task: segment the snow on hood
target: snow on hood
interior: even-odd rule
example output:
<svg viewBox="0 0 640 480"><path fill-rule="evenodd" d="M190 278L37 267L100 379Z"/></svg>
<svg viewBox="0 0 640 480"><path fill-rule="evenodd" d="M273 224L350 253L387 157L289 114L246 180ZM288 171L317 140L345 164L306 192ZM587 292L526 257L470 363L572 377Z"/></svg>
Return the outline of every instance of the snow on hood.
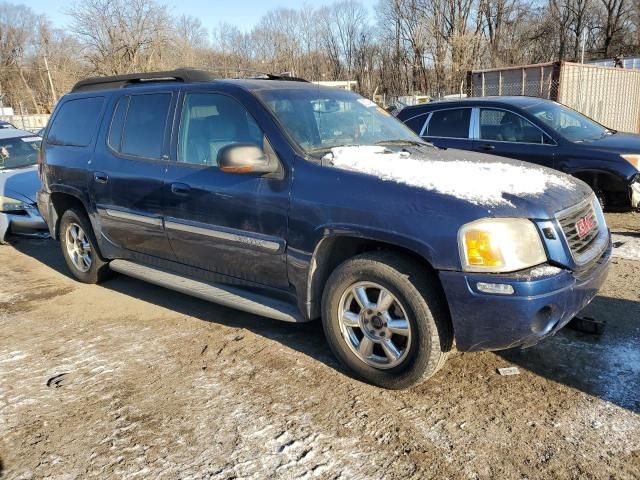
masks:
<svg viewBox="0 0 640 480"><path fill-rule="evenodd" d="M465 200L477 205L496 206L515 206L504 195L541 197L551 187L558 187L573 191L577 187L569 177L554 173L550 169L494 159L482 161L459 159L434 158L402 152L393 152L382 146L349 146L334 148L323 158L337 168L373 175L383 180L396 182L433 191Z"/></svg>

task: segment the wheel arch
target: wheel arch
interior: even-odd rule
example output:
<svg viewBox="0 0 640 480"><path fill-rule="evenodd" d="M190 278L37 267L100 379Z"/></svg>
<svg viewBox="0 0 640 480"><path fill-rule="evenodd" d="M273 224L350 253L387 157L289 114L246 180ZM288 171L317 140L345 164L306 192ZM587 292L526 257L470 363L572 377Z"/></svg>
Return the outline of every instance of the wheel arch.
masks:
<svg viewBox="0 0 640 480"><path fill-rule="evenodd" d="M598 186L600 180L605 180L625 186L627 183L626 179L615 173L610 171L599 169L579 169L570 171L571 175L583 181L593 188L593 186Z"/></svg>
<svg viewBox="0 0 640 480"><path fill-rule="evenodd" d="M71 208L77 208L84 212L90 220L88 207L82 199L80 192L73 189L58 189L51 191L50 196L49 227L51 235L55 239L59 239L59 230L60 220L65 211Z"/></svg>
<svg viewBox="0 0 640 480"><path fill-rule="evenodd" d="M614 172L600 169L581 169L570 172L572 175L588 184L596 194L602 194L606 201L608 207L610 202L616 205L621 205L630 204L631 198L630 185L626 178Z"/></svg>
<svg viewBox="0 0 640 480"><path fill-rule="evenodd" d="M422 252L417 252L413 245L407 243L413 243L404 238L388 239L382 239L367 235L352 234L335 234L324 236L317 242L310 262L307 281L306 302L306 314L311 320L320 317L321 311L322 296L328 279L332 272L343 262L349 258L362 253L380 250L397 252L401 255L410 258L423 268L428 275L432 275L444 295L440 281L429 254L430 250L426 246Z"/></svg>

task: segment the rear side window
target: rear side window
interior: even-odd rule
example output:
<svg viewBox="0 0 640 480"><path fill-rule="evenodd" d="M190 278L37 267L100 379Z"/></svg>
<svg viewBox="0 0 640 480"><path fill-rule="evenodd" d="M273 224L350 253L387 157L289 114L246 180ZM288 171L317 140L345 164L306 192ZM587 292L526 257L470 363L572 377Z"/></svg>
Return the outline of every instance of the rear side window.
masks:
<svg viewBox="0 0 640 480"><path fill-rule="evenodd" d="M126 154L146 158L159 159L162 153L165 129L171 98L171 93L160 93L156 94L131 95L128 107L125 115L123 106L119 104L115 111L109 140L120 144L119 152ZM117 131L117 124L122 118L123 113L125 117L121 140Z"/></svg>
<svg viewBox="0 0 640 480"><path fill-rule="evenodd" d="M64 103L56 115L48 133L47 139L47 143L66 146L86 147L90 144L97 130L100 115L104 101L104 97L90 97L71 100Z"/></svg>
<svg viewBox="0 0 640 480"><path fill-rule="evenodd" d="M433 137L460 138L465 139L469 138L469 129L471 113L471 108L462 108L458 109L451 109L434 111L427 128L426 136Z"/></svg>
<svg viewBox="0 0 640 480"><path fill-rule="evenodd" d="M424 124L428 117L428 112L409 119L405 123L411 130L418 134L418 135L422 133L422 129Z"/></svg>

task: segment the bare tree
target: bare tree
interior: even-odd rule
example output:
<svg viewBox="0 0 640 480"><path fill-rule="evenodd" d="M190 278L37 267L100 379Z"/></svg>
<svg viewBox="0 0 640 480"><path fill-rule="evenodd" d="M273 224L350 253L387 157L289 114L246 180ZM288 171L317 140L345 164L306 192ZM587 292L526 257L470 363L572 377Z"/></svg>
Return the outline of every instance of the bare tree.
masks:
<svg viewBox="0 0 640 480"><path fill-rule="evenodd" d="M604 10L605 15L604 22L602 26L603 33L602 46L603 56L608 57L614 53L610 51L617 36L623 32L625 22L629 14L628 9L628 0L601 0Z"/></svg>
<svg viewBox="0 0 640 480"><path fill-rule="evenodd" d="M73 4L68 13L72 19L71 31L77 35L83 47L83 57L93 68L95 74L118 74L136 71L147 71L162 63L162 49L167 45L170 34L171 24L166 7L160 5L153 0L84 0Z"/></svg>

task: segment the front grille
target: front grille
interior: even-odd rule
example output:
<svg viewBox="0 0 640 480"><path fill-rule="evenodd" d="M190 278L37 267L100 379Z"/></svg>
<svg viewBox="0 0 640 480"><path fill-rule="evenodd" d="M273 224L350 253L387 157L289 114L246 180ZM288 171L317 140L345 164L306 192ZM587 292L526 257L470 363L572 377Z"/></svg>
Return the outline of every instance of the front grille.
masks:
<svg viewBox="0 0 640 480"><path fill-rule="evenodd" d="M580 255L587 251L590 245L597 236L599 231L599 226L592 202L588 202L580 208L563 216L558 218L561 226L571 250L575 254ZM591 215L596 226L582 237L580 237L576 227L576 223L588 215Z"/></svg>
<svg viewBox="0 0 640 480"><path fill-rule="evenodd" d="M579 263L584 263L590 260L599 253L599 251L589 252L593 249L596 249L601 242L594 242L598 239L601 229L606 227L600 223L599 217L594 207L595 198L591 197L585 201L575 206L558 213L557 219L563 232L574 259ZM576 224L582 219L590 215L593 220L595 227L584 235L580 237Z"/></svg>

